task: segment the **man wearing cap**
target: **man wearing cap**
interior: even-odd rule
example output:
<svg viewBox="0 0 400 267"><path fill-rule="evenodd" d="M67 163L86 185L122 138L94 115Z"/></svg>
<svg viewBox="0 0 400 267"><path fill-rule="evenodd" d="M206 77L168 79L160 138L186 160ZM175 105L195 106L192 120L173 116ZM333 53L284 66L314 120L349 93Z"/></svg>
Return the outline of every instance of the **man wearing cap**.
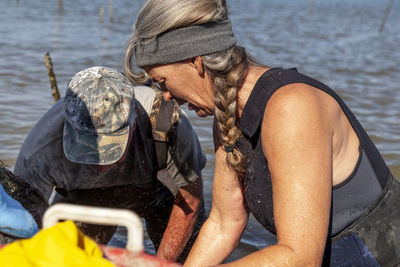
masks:
<svg viewBox="0 0 400 267"><path fill-rule="evenodd" d="M196 236L200 225L204 219L204 208L202 196L201 170L205 165L206 160L196 136L185 114L179 110L175 110L173 127L168 136L165 164L160 163L157 157L157 147L153 138L152 123L154 123L154 103L159 100L156 90L143 86L132 86L123 74L106 67L93 67L79 72L69 82L65 97L56 103L38 122L30 132L22 146L14 168L15 180L7 181L5 188L11 196L18 200L33 216L40 227L43 213L49 205L60 202L64 202L95 206L123 208L131 209L145 219L147 230L160 258L176 261L184 259ZM90 225L80 223L79 227L87 234L100 243L108 242L115 231L115 227Z"/></svg>

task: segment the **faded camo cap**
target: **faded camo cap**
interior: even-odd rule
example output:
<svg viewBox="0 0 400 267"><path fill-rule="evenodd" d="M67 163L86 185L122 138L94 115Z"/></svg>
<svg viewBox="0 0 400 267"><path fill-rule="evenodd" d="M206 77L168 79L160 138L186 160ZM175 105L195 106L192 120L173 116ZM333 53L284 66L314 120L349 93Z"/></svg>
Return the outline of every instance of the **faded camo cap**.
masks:
<svg viewBox="0 0 400 267"><path fill-rule="evenodd" d="M117 162L122 156L127 148L130 128L136 118L134 94L134 90L132 85L123 74L113 69L102 66L96 66L81 71L76 74L69 83L64 100L65 117L63 141L64 153L68 160L73 162L86 164L105 165L111 164Z"/></svg>

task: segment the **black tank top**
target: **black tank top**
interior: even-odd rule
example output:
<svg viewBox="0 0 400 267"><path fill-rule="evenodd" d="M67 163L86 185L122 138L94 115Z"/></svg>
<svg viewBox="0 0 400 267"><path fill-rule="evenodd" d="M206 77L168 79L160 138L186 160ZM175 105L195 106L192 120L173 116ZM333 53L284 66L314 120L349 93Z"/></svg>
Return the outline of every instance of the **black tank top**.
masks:
<svg viewBox="0 0 400 267"><path fill-rule="evenodd" d="M351 111L334 91L320 82L302 74L293 69L272 68L264 73L257 82L245 106L240 120L240 124L244 137L239 140L238 147L246 156L249 162L247 182L247 186L244 193L247 206L257 220L272 233L276 233L273 214L272 189L271 179L267 161L263 153L260 135L263 114L267 103L272 94L282 86L293 83L304 83L317 88L327 93L335 99L339 104L350 122L360 141L359 158L355 168L350 176L342 183L334 187L332 193L332 205L329 234L333 236L342 230L366 212L379 196L388 179L389 170L375 146Z"/></svg>

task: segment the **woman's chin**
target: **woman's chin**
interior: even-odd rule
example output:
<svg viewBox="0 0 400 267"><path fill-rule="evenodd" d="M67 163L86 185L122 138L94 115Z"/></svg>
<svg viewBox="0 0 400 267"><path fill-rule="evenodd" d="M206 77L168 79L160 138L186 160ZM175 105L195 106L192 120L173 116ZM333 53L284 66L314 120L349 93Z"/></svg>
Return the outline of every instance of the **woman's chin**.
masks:
<svg viewBox="0 0 400 267"><path fill-rule="evenodd" d="M206 117L212 115L214 115L206 109L200 108L189 103L188 105L188 109L196 112L196 114L200 117Z"/></svg>
<svg viewBox="0 0 400 267"><path fill-rule="evenodd" d="M207 110L199 108L200 109L195 109L196 114L200 117L203 117L212 116L213 114Z"/></svg>
<svg viewBox="0 0 400 267"><path fill-rule="evenodd" d="M202 110L198 110L197 112L196 110L196 114L200 117L206 117L210 115L210 114L207 113Z"/></svg>

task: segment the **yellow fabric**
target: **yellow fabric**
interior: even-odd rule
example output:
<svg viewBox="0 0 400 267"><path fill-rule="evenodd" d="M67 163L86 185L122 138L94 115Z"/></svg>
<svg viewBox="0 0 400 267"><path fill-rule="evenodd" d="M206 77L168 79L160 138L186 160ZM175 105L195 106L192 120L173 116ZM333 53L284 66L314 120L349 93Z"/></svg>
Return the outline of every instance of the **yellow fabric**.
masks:
<svg viewBox="0 0 400 267"><path fill-rule="evenodd" d="M64 267L76 267L80 266L91 267L115 267L115 265L102 257L102 252L95 242L81 232L72 221L65 221L54 226L40 231L33 238L13 242L0 250L0 265L3 267Z"/></svg>

